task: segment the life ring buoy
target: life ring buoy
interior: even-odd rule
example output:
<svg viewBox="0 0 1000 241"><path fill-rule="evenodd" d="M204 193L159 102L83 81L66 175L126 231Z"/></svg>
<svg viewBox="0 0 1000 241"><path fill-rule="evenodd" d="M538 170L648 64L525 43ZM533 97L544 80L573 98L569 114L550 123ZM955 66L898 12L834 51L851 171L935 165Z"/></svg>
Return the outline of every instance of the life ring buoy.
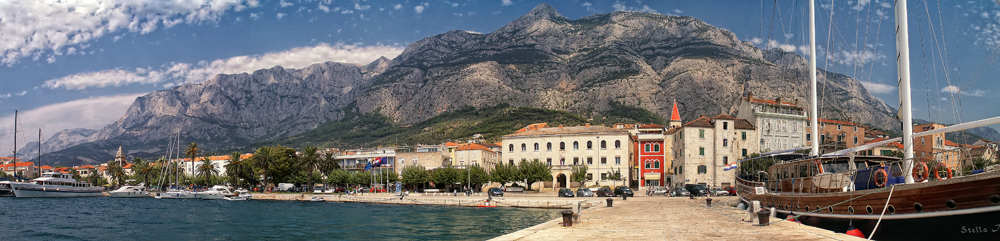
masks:
<svg viewBox="0 0 1000 241"><path fill-rule="evenodd" d="M934 177L939 180L943 180L952 178L952 170L949 168L948 167L944 167L944 168L946 172L946 178L941 178L940 173L942 172L937 169L941 167L941 165L937 165L934 170Z"/></svg>
<svg viewBox="0 0 1000 241"><path fill-rule="evenodd" d="M929 175L929 170L928 166L924 163L923 162L919 162L914 168L913 172L912 173L915 182L922 182L928 179Z"/></svg>
<svg viewBox="0 0 1000 241"><path fill-rule="evenodd" d="M888 179L888 175L885 169L879 169L875 172L874 177L876 186L880 188L885 187L887 183Z"/></svg>

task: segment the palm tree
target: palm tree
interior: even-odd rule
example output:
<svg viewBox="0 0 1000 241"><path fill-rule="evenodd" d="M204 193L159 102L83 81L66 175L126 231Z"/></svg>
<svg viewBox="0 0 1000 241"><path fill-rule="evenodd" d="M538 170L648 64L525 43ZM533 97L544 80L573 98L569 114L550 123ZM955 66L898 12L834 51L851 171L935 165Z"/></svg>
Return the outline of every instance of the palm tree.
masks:
<svg viewBox="0 0 1000 241"><path fill-rule="evenodd" d="M262 178L263 188L266 189L268 185L267 175L269 167L277 164L277 159L272 156L275 151L275 147L259 147L256 151L253 157L252 166L256 167L261 168L262 172Z"/></svg>
<svg viewBox="0 0 1000 241"><path fill-rule="evenodd" d="M188 148L185 153L186 156L189 156L192 164L191 168L193 172L194 171L194 167L193 166L199 151L198 146L195 142L191 142L193 143L190 143Z"/></svg>
<svg viewBox="0 0 1000 241"><path fill-rule="evenodd" d="M118 166L116 162L112 162L112 163L108 165L106 171L108 175L111 179L111 183L113 184L120 185L123 183L123 179L125 178L125 174L124 169L120 166Z"/></svg>
<svg viewBox="0 0 1000 241"><path fill-rule="evenodd" d="M231 182L236 184L238 186L240 185L239 180L239 176L243 173L245 166L245 162L239 158L241 158L241 154L235 151L230 154L230 158L229 163L225 165L227 171L227 175L231 177Z"/></svg>
<svg viewBox="0 0 1000 241"><path fill-rule="evenodd" d="M333 173L336 170L341 169L341 168L334 157L333 153L325 153L323 158L321 162L320 162L318 166L321 173L327 176L327 180L325 184L329 184Z"/></svg>
<svg viewBox="0 0 1000 241"><path fill-rule="evenodd" d="M210 185L211 183L210 184L211 177L216 175L220 172L216 169L216 165L211 162L210 158L206 157L205 157L202 164L197 170L198 174L204 176L206 186Z"/></svg>
<svg viewBox="0 0 1000 241"><path fill-rule="evenodd" d="M153 174L155 170L150 163L145 161L140 158L136 157L133 163L133 171L137 177L141 177L142 182L147 186L151 185L150 184L149 179L149 175Z"/></svg>
<svg viewBox="0 0 1000 241"><path fill-rule="evenodd" d="M322 161L317 155L317 148L314 146L307 146L304 150L304 155L300 159L298 165L305 168L308 174L307 185L308 185L308 189L310 192L313 188L312 178L314 170Z"/></svg>

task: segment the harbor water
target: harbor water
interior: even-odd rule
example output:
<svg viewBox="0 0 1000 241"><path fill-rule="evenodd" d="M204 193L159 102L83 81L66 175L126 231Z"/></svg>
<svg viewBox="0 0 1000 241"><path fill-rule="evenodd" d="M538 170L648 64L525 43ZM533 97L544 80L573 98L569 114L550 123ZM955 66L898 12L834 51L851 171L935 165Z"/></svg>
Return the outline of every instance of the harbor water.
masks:
<svg viewBox="0 0 1000 241"><path fill-rule="evenodd" d="M182 199L161 200L152 198L126 199L122 198L95 197L91 198L0 198L0 228L0 240L321 240L485 240L535 225L556 218L558 210L503 208L483 208L425 205L402 205L323 202L266 201L261 200L237 201Z"/></svg>

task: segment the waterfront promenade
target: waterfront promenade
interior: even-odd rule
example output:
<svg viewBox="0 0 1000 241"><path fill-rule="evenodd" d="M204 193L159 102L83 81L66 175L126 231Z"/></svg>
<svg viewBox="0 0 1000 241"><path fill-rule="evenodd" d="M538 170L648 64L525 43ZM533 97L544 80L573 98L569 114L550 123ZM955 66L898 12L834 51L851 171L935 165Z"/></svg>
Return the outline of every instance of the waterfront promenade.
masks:
<svg viewBox="0 0 1000 241"><path fill-rule="evenodd" d="M572 227L562 227L560 218L522 230L492 239L496 241L523 240L864 240L859 238L822 229L785 221L774 223L765 227L752 225L758 223L742 221L748 213L726 205L715 205L707 208L703 197L698 199L655 197L634 197L624 201L620 198L614 199L614 207L608 208L604 205L584 210L578 222L574 223ZM735 197L713 197L714 201L731 202L735 201Z"/></svg>
<svg viewBox="0 0 1000 241"><path fill-rule="evenodd" d="M474 207L486 205L487 196L478 194L470 196L461 193L457 195L445 194L431 195L415 194L406 196L402 198L392 194L375 194L353 195L329 194L289 194L253 193L255 200L303 201L309 201L313 197L321 197L328 202L350 202L408 205L437 205ZM505 197L492 197L489 206L504 207L559 209L576 210L605 205L605 198L563 198L555 197L553 193L533 195L509 195Z"/></svg>

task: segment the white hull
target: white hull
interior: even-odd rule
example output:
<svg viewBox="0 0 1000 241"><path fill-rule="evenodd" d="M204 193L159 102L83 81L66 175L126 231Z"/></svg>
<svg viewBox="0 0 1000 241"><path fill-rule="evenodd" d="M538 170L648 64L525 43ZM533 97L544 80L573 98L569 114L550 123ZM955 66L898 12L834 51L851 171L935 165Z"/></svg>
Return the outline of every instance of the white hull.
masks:
<svg viewBox="0 0 1000 241"><path fill-rule="evenodd" d="M52 187L45 185L40 185L25 183L12 183L14 193L16 197L23 198L52 197L95 197L102 196L103 192L103 188L99 187L72 187L60 186Z"/></svg>
<svg viewBox="0 0 1000 241"><path fill-rule="evenodd" d="M197 192L199 193L195 193L196 198L198 198L206 200L220 200L224 198L226 196L222 193L218 192Z"/></svg>
<svg viewBox="0 0 1000 241"><path fill-rule="evenodd" d="M10 181L0 181L0 197L13 197L15 196L12 189L10 185Z"/></svg>
<svg viewBox="0 0 1000 241"><path fill-rule="evenodd" d="M149 193L147 192L109 192L110 197L121 198L136 198L149 197Z"/></svg>
<svg viewBox="0 0 1000 241"><path fill-rule="evenodd" d="M188 199L197 198L194 193L183 191L182 192L170 191L171 192L162 193L158 193L155 197L155 198L160 199Z"/></svg>

